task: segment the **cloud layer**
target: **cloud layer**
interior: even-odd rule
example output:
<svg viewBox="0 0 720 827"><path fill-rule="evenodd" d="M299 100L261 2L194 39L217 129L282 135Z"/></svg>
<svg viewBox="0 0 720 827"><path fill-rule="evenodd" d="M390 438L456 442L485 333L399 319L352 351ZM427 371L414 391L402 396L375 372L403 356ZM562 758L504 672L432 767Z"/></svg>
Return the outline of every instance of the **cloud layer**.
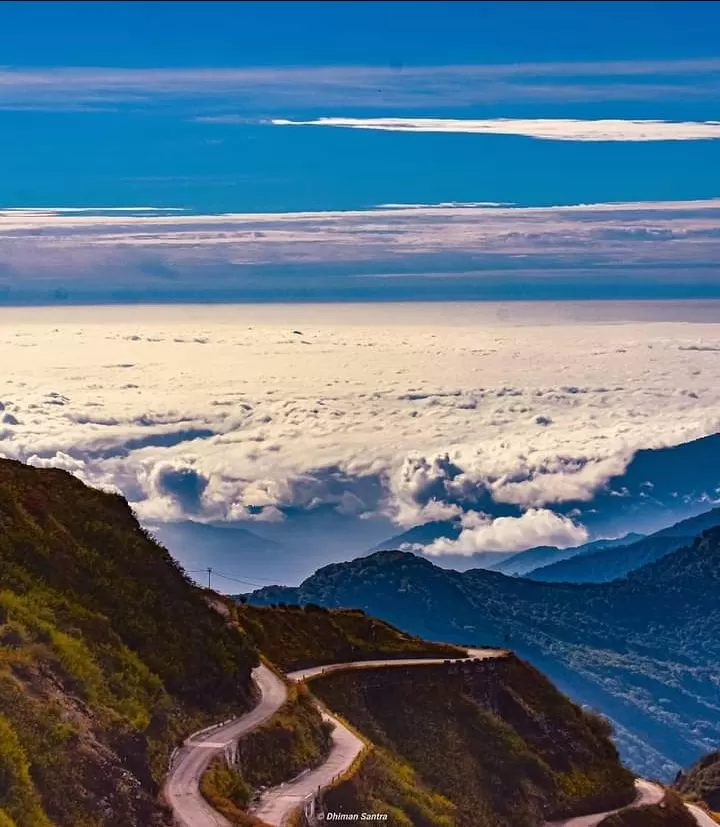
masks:
<svg viewBox="0 0 720 827"><path fill-rule="evenodd" d="M589 120L554 118L517 119L511 118L477 119L430 118L358 118L324 117L308 121L281 119L273 119L272 124L284 126L321 126L403 132L461 133L483 135L516 135L548 140L569 141L654 141L715 140L720 139L720 121L692 122L675 122L655 120L621 120L603 119Z"/></svg>
<svg viewBox="0 0 720 827"><path fill-rule="evenodd" d="M588 502L610 477L621 472L636 449L674 444L720 430L720 338L717 325L691 322L694 307L676 308L684 322L660 322L664 306L518 305L359 305L89 308L0 310L0 359L4 369L0 419L0 454L33 463L61 467L94 484L124 492L144 520L282 521L325 508L348 519L382 517L402 526L455 516L462 518L464 530L455 544L438 542L431 550L437 554L518 548L541 543L573 545L586 537L581 514L561 516L554 511L564 501Z"/></svg>
<svg viewBox="0 0 720 827"><path fill-rule="evenodd" d="M544 297L571 297L664 295L664 289L687 291L683 296L720 294L717 261L720 256L720 199L682 202L643 202L543 207L495 205L404 205L356 211L198 215L158 210L112 211L0 210L0 303L97 302L147 299L152 301L314 298L448 297L461 288L465 297L494 298L545 289Z"/></svg>

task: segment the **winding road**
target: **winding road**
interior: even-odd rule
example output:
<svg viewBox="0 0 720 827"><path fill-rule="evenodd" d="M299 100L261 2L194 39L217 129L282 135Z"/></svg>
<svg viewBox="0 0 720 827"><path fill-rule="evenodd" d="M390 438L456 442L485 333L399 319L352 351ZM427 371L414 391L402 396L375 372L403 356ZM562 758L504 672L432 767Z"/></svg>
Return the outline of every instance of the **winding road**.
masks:
<svg viewBox="0 0 720 827"><path fill-rule="evenodd" d="M301 775L278 787L266 791L250 812L272 827L281 827L290 815L302 802L305 797L330 784L338 776L347 771L365 747L364 742L339 720L321 709L322 717L334 724L331 749L328 758L320 767ZM288 679L295 682L303 681L320 675L343 670L382 667L422 666L444 663L447 659L431 658L382 659L337 663L294 671L287 674ZM467 649L468 659L483 659L500 657L506 654L505 650L489 649Z"/></svg>
<svg viewBox="0 0 720 827"><path fill-rule="evenodd" d="M285 824L289 815L301 805L306 797L329 785L339 775L347 771L365 748L364 742L351 731L338 719L328 713L321 713L324 720L335 724L331 737L331 747L328 757L322 765L264 793L257 804L251 808L251 813L265 823L276 827Z"/></svg>
<svg viewBox="0 0 720 827"><path fill-rule="evenodd" d="M626 808L621 809L636 808L660 803L664 797L665 791L662 786L642 779L636 779L635 784L637 795L635 801ZM545 827L596 827L608 816L621 810L613 810L607 812L546 823ZM718 827L717 823L710 818L703 810L696 806L689 804L684 805L700 827Z"/></svg>
<svg viewBox="0 0 720 827"><path fill-rule="evenodd" d="M635 782L637 794L636 798L628 807L635 808L659 803L664 798L664 789L660 786L638 778ZM546 827L596 827L608 816L624 808L620 808L611 811L546 823Z"/></svg>
<svg viewBox="0 0 720 827"><path fill-rule="evenodd" d="M230 822L212 808L200 793L200 780L211 760L239 738L262 724L280 708L287 698L287 686L267 667L262 665L253 670L253 679L259 691L260 699L256 707L249 712L229 722L191 736L186 740L172 764L165 787L165 797L172 809L177 827L231 827ZM282 827L307 796L332 783L336 777L346 772L365 748L364 742L337 718L322 709L318 704L323 719L334 724L330 753L323 764L277 787L265 791L251 809L252 814L271 827ZM409 659L371 660L330 664L291 672L286 676L289 681L299 682L333 671L378 667L422 666L443 663L448 659L417 658ZM635 783L638 795L630 807L637 807L659 803L664 795L663 787L638 778ZM545 827L596 827L615 810L602 813L546 823ZM502 657L507 652L495 649L467 649L468 659L484 659ZM686 805L700 827L717 827L716 823L698 807Z"/></svg>
<svg viewBox="0 0 720 827"><path fill-rule="evenodd" d="M165 797L172 810L178 827L231 827L230 823L210 806L199 791L200 780L212 759L240 737L256 728L275 713L287 698L287 686L267 667L262 665L253 670L253 679L259 691L260 699L257 705L249 712L223 725L208 731L203 731L188 738L174 760L165 785Z"/></svg>

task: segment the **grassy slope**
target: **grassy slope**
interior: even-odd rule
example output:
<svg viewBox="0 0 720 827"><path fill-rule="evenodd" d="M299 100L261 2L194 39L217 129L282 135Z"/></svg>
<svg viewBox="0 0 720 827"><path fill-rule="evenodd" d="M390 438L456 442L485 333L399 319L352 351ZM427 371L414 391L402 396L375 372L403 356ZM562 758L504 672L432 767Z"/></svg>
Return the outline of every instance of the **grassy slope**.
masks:
<svg viewBox="0 0 720 827"><path fill-rule="evenodd" d="M68 474L0 460L0 827L152 827L169 821L154 799L171 748L180 734L226 712L251 706L250 670L257 661L254 642L285 669L344 659L421 655L454 656L456 649L418 640L356 611L240 607L228 617L208 607L207 596L194 589L166 552L141 530L123 498L89 489ZM519 784L529 811L541 805L550 788L556 800L587 803L610 780L621 789L625 781L598 722L584 717L538 675L531 682L539 694L530 699L524 684L530 672L523 664L498 675L499 661L477 666L474 679L445 675L441 666L424 673L434 678L418 685L415 671L403 689L404 668L329 676L317 685L325 687L382 673L391 691L365 695L357 687L328 704L353 722L356 716L377 727L378 744L353 778L330 794L351 795L391 808L402 824L501 824L505 821L467 821L475 781L492 796L497 790L483 787L494 772ZM216 763L208 779L227 800L247 801L247 787L275 783L322 759L328 736L307 697L300 691L276 717L242 744L240 773L229 774ZM407 720L429 720L430 730L403 730ZM566 766L551 752L556 741L572 759ZM445 750L448 758L431 772L429 757ZM524 814L513 804L507 818L520 827ZM593 765L582 749L590 745L604 758Z"/></svg>
<svg viewBox="0 0 720 827"><path fill-rule="evenodd" d="M331 607L359 607L402 628L431 639L491 643L512 648L547 674L563 691L612 717L619 725L618 736L625 755L641 773L668 779L700 754L716 747L720 737L720 707L714 675L720 652L720 602L716 599L720 582L720 528L707 533L686 550L677 551L620 581L603 584L547 584L475 569L461 574L434 567L429 561L400 552L385 552L351 562L326 566L296 589L273 587L252 594L253 602L315 602Z"/></svg>
<svg viewBox="0 0 720 827"><path fill-rule="evenodd" d="M446 797L457 810L449 819L460 827L522 827L537 824L540 819L608 809L628 803L633 797L632 776L620 766L604 721L585 713L558 692L542 675L514 657L471 664L363 670L336 673L311 680L311 689L332 709L343 715L378 747L414 769L422 789ZM381 780L362 803L376 807L389 802L392 785L388 780L387 796ZM420 818L408 823L425 824Z"/></svg>
<svg viewBox="0 0 720 827"><path fill-rule="evenodd" d="M271 661L286 671L331 663L366 659L423 656L428 657L460 657L464 655L463 650L451 645L426 641L401 631L385 622L369 616L358 610L332 610L311 606L260 607L240 604L238 608L238 622L253 643Z"/></svg>
<svg viewBox="0 0 720 827"><path fill-rule="evenodd" d="M316 607L255 607L224 602L230 612L230 621L239 625L264 656L286 671L321 664L362 659L416 656L457 657L465 652L453 646L427 642L401 632L388 624L353 610L327 610ZM320 763L329 749L328 734L307 690L302 687L292 687L288 702L268 723L239 741L239 767L229 770L222 761L215 761L204 776L202 790L206 798L233 823L244 826L255 823L245 811L254 790L279 784ZM416 786L409 768L398 771L397 766L389 757L375 756L351 782L365 790L368 783L373 789L380 774L386 789L392 787L394 797L403 802L419 802L438 818L442 817L448 805L436 806L438 798ZM439 826L443 821L430 821Z"/></svg>
<svg viewBox="0 0 720 827"><path fill-rule="evenodd" d="M324 806L329 811L351 813L387 813L392 827L456 827L457 807L446 798L435 792L420 780L417 773L407 762L384 750L373 748L352 776L326 792L323 797Z"/></svg>
<svg viewBox="0 0 720 827"><path fill-rule="evenodd" d="M167 766L167 757L179 735L227 709L245 709L252 704L250 672L258 657L242 635L211 610L167 554L142 531L123 498L90 489L63 471L36 469L0 459L0 819L19 827L135 827L164 823L165 816L154 798Z"/></svg>

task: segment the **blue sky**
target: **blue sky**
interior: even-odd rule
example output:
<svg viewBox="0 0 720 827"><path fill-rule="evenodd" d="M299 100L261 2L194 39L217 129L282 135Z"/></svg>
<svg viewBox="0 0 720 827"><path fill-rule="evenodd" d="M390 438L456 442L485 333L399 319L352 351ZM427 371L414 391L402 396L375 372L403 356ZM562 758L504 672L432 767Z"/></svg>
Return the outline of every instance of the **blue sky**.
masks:
<svg viewBox="0 0 720 827"><path fill-rule="evenodd" d="M715 36L720 27L720 4L699 2L590 2L388 3L0 2L0 203L7 208L152 206L183 209L185 214L330 212L366 209L379 234L389 232L376 206L493 202L529 207L626 202L711 201L720 191L720 53ZM23 231L24 247L0 258L0 296L48 290L28 287L30 277L40 278L29 250L30 237L67 237L65 214ZM301 255L253 254L250 264L287 270L321 264L338 272L362 270L367 256L355 255L349 242L345 258ZM717 258L716 206L693 230L703 235L689 266L710 266ZM464 253L453 263L444 248L428 250L423 270L476 270ZM679 277L686 295L720 295L711 278L703 277L703 289ZM152 245L147 272L175 266ZM592 264L597 239L586 239L576 267ZM684 260L675 249L665 262L679 273ZM399 268L382 254L371 269ZM227 287L224 297L249 297L247 289ZM552 263L540 248L532 254L546 270ZM410 256L399 269L416 270L417 256ZM123 280L118 254L113 256L114 277ZM281 297L287 280L265 292ZM172 294L154 285L146 297ZM659 228L642 224L645 235ZM295 292L306 290L302 275ZM617 272L606 284L624 280Z"/></svg>

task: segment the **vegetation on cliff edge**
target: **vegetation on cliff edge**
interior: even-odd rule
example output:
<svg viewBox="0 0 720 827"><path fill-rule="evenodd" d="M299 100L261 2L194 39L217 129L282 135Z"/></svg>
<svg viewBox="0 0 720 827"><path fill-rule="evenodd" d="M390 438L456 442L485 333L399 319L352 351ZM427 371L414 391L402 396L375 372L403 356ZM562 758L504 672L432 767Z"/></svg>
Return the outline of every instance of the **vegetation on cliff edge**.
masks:
<svg viewBox="0 0 720 827"><path fill-rule="evenodd" d="M346 609L330 610L315 605L262 607L244 604L238 604L238 622L254 645L271 661L286 671L290 671L330 663L363 660L414 657L456 658L465 656L465 651L455 645L431 642L404 632L379 619L369 616L361 610Z"/></svg>
<svg viewBox="0 0 720 827"><path fill-rule="evenodd" d="M245 636L208 607L205 600L168 555L140 528L124 498L87 487L73 476L57 469L39 469L0 459L0 818L18 827L139 827L167 823L167 813L156 802L170 752L180 736L227 711L249 708L253 701L250 673L258 658Z"/></svg>
<svg viewBox="0 0 720 827"><path fill-rule="evenodd" d="M612 809L629 803L634 797L633 776L620 765L606 721L579 708L555 689L541 674L514 656L482 661L432 666L352 670L324 675L310 681L311 690L380 748L412 768L423 786L446 799L457 808L454 820L458 827L535 827L539 821Z"/></svg>

